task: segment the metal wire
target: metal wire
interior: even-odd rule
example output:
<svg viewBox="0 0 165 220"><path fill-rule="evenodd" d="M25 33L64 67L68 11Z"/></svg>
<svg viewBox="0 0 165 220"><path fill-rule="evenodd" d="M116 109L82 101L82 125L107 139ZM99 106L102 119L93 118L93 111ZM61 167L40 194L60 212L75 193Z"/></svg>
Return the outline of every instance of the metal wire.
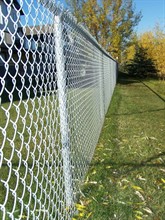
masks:
<svg viewBox="0 0 165 220"><path fill-rule="evenodd" d="M96 41L85 28L78 24L75 18L52 0L46 1L25 0L14 1L2 0L0 4L0 100L0 198L0 219L72 219L76 211L75 206L80 187L83 182L95 149L116 82L116 63L112 58Z"/></svg>

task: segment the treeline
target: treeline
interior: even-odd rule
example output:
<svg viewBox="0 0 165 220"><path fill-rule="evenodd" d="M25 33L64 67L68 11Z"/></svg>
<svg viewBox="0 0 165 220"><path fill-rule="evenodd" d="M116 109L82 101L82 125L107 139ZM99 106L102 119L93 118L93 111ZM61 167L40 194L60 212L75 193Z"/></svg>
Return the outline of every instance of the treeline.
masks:
<svg viewBox="0 0 165 220"><path fill-rule="evenodd" d="M92 34L103 47L117 60L120 65L126 69L129 73L138 74L142 76L151 75L157 76L161 78L165 78L165 33L158 26L153 30L155 31L147 32L138 37L135 33L134 29L138 24L142 17L141 12L137 12L133 0L66 0L70 9L73 13L77 19L77 21L86 26Z"/></svg>
<svg viewBox="0 0 165 220"><path fill-rule="evenodd" d="M92 34L103 47L116 59L121 62L122 57L122 53L128 45L135 27L139 22L141 18L141 12L136 12L135 7L132 0L73 0L66 0L70 9L76 17L78 21L86 26Z"/></svg>
<svg viewBox="0 0 165 220"><path fill-rule="evenodd" d="M135 74L142 76L155 76L162 79L165 79L165 32L158 26L160 25L156 25L156 26L152 31L146 32L142 34L139 36L134 35L133 39L132 37L132 42L125 52L122 63L127 71L130 73Z"/></svg>

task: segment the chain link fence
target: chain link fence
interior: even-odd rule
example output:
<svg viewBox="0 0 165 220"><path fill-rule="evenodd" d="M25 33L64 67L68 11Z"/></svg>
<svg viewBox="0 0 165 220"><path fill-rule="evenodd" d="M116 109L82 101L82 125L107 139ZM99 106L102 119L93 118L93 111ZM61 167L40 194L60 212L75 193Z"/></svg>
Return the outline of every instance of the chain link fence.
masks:
<svg viewBox="0 0 165 220"><path fill-rule="evenodd" d="M0 151L0 219L71 219L75 213L75 203L82 183L93 155L110 101L112 96L116 81L116 63L111 57L82 26L78 24L72 15L50 0L42 0L38 1L32 0L0 0L0 142L1 146Z"/></svg>

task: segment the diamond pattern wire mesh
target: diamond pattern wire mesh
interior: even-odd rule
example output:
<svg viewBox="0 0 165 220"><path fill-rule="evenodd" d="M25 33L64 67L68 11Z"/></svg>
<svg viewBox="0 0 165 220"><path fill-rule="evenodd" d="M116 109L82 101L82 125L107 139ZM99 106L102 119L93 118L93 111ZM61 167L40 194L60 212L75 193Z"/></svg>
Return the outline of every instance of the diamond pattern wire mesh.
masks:
<svg viewBox="0 0 165 220"><path fill-rule="evenodd" d="M15 0L2 0L0 6L0 128L0 219L71 219L75 212L76 199L94 152L115 85L116 81L116 63L100 46L95 40L72 16L53 1L39 0L41 1L31 0L21 1Z"/></svg>

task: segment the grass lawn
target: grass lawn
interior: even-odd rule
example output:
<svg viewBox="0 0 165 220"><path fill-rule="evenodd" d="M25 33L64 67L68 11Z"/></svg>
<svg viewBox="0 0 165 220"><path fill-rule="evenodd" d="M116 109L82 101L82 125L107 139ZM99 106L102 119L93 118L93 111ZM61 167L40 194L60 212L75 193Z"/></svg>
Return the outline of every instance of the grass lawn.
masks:
<svg viewBox="0 0 165 220"><path fill-rule="evenodd" d="M144 79L144 83L148 86L154 91L160 95L164 100L165 98L165 80L163 81L159 80L155 80L149 79L151 80L147 80L145 81Z"/></svg>
<svg viewBox="0 0 165 220"><path fill-rule="evenodd" d="M83 210L79 214L85 217L79 217L83 219L100 220L111 220L115 219L122 220L139 220L143 219L152 220L161 220L165 219L165 103L143 84L135 79L120 79L116 87L111 104L106 116L104 126L88 173L86 179L82 192L83 194L80 199L80 203L84 205ZM144 82L163 97L165 94L165 82L151 80Z"/></svg>

